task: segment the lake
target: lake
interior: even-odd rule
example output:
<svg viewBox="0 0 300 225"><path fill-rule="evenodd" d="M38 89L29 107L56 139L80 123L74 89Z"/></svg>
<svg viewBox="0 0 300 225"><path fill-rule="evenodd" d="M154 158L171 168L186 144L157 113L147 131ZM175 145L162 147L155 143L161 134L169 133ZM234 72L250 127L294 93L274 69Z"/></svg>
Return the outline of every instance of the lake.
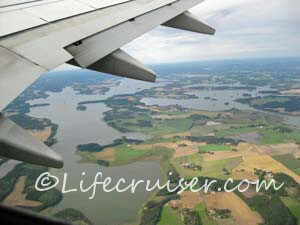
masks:
<svg viewBox="0 0 300 225"><path fill-rule="evenodd" d="M92 104L87 104L87 111L79 111L75 109L80 101L105 99L113 95L134 93L142 88L147 88L156 84L126 80L124 78L118 86L112 88L104 95L77 95L71 87L64 88L62 92L58 93L48 92L49 97L45 99L38 99L27 102L33 104L49 103L49 106L32 108L28 115L38 118L48 118L53 122L58 124L59 128L55 137L59 141L51 147L63 157L65 164L63 169L58 170L52 169L51 174L58 176L62 182L63 173L68 173L67 188L79 188L79 183L82 178L86 187L91 185L97 172L102 172L104 177L112 177L113 183L120 178L125 178L129 183L132 179L141 180L139 179L154 181L163 178L159 162L138 162L123 166L111 167L105 167L95 164L79 163L80 157L75 154L76 146L80 144L92 143L107 144L111 143L116 139L123 137L145 140L151 137L140 133L122 133L110 127L102 120L104 112L110 109L102 103ZM91 195L91 191L86 193L78 192L73 192L64 194L62 202L57 205L53 210L56 211L71 207L79 210L85 214L90 220L96 224L105 224L109 225L122 224L128 222L132 222L136 217L140 208L146 201L151 196L152 192L146 192L145 186L141 185L134 194L128 192L120 193L114 192L110 193L106 193L99 187L93 200L88 199ZM83 178L82 172L87 173Z"/></svg>

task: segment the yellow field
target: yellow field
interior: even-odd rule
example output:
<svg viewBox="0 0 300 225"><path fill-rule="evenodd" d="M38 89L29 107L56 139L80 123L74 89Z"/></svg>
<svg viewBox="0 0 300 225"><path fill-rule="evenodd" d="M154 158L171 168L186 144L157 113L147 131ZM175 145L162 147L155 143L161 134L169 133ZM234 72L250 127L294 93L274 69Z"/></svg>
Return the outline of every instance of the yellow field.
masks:
<svg viewBox="0 0 300 225"><path fill-rule="evenodd" d="M52 129L51 131L51 126L47 126L49 127L46 127L42 130L30 130L30 131L32 135L33 136L37 138L43 142L48 141L46 140L50 137L51 133Z"/></svg>
<svg viewBox="0 0 300 225"><path fill-rule="evenodd" d="M240 143L235 147L234 148L238 150L237 152L233 151L218 151L213 153L215 154L208 154L210 153L203 154L203 161L209 161L222 160L230 158L241 157L249 155L257 156L260 154L258 154L254 145L247 143Z"/></svg>
<svg viewBox="0 0 300 225"><path fill-rule="evenodd" d="M300 95L300 89L289 89L291 90L281 91L281 94L292 95Z"/></svg>
<svg viewBox="0 0 300 225"><path fill-rule="evenodd" d="M134 149L138 149L142 150L146 149L150 149L158 147L163 147L176 150L175 151L174 158L183 157L183 156L192 155L198 153L198 147L201 146L205 145L207 143L201 142L194 142L186 140L181 140L183 141L171 142L165 142L153 144L146 144L133 146Z"/></svg>
<svg viewBox="0 0 300 225"><path fill-rule="evenodd" d="M261 216L256 212L251 210L246 203L235 194L236 193L230 192L232 193L221 192L206 194L197 192L185 191L180 196L181 198L177 200L172 200L167 204L175 208L186 208L193 209L200 203L204 203L208 209L230 209L232 217L227 219L221 219L213 218L218 221L218 224L224 224L247 225L251 225L262 224L263 220Z"/></svg>
<svg viewBox="0 0 300 225"><path fill-rule="evenodd" d="M176 133L172 134L168 134L161 136L164 138L172 138L176 136L179 137L184 137L191 136L191 132L189 131L185 131L187 132Z"/></svg>
<svg viewBox="0 0 300 225"><path fill-rule="evenodd" d="M293 153L294 157L296 158L300 158L300 151Z"/></svg>
<svg viewBox="0 0 300 225"><path fill-rule="evenodd" d="M251 198L255 196L261 196L265 194L261 192L258 192L254 189L256 188L251 187L249 188L245 191L241 193L244 197L249 198ZM241 185L241 190L246 189L247 187L247 185Z"/></svg>
<svg viewBox="0 0 300 225"><path fill-rule="evenodd" d="M13 191L4 199L3 204L6 205L14 207L17 206L37 206L41 205L41 203L36 201L27 200L26 198L26 194L23 193L24 188L25 184L26 177L25 176L21 176L18 180L15 186Z"/></svg>
<svg viewBox="0 0 300 225"><path fill-rule="evenodd" d="M217 193L204 195L204 199L206 203L209 208L223 209L227 209L231 210L231 214L236 223L234 224L243 225L254 225L263 223L263 220L260 215L256 212L252 211L244 201L239 198L236 194L232 192L228 193L224 192L219 192Z"/></svg>
<svg viewBox="0 0 300 225"><path fill-rule="evenodd" d="M238 165L234 170L233 168L233 179L249 179L253 180L257 179L257 177L254 173L254 168L263 170L269 172L274 172L272 173L280 172L284 173L292 177L296 182L300 183L300 176L296 174L287 168L282 164L275 160L270 156L266 155L246 155L248 156L243 156L243 162Z"/></svg>
<svg viewBox="0 0 300 225"><path fill-rule="evenodd" d="M239 151L236 152L232 151L224 151L216 152L213 154L203 154L203 161L205 162L219 160L223 160L240 156L243 161L232 171L233 177L231 178L240 180L245 179L256 180L258 176L254 174L254 169L260 169L269 172L274 172L272 173L280 172L284 173L294 178L296 182L300 183L300 176L296 174L287 168L279 162L273 159L270 155L273 155L285 153L294 153L297 157L299 154L299 146L291 143L287 144L270 145L266 146L257 145L246 143L241 143L235 148Z"/></svg>
<svg viewBox="0 0 300 225"><path fill-rule="evenodd" d="M259 146L257 149L258 152L262 154L272 155L289 154L299 153L299 147L297 144L293 143L282 143L284 144L269 145L263 146Z"/></svg>
<svg viewBox="0 0 300 225"><path fill-rule="evenodd" d="M97 159L99 159L109 161L113 161L115 158L115 150L112 148L107 148L102 151L95 153L93 153L96 158Z"/></svg>
<svg viewBox="0 0 300 225"><path fill-rule="evenodd" d="M203 200L203 199L200 193L200 192L185 191L180 194L180 199L176 200L173 200L168 203L170 205L173 207L178 208L176 207L183 208L187 208L191 209L195 208L196 205L204 201Z"/></svg>
<svg viewBox="0 0 300 225"><path fill-rule="evenodd" d="M201 115L211 117L215 117L219 114L221 114L221 116L232 116L232 113L228 112L219 112L201 111L191 111L193 112L183 113L185 114L173 115L164 114L162 115L153 115L152 118L157 119L181 119L186 118L192 115Z"/></svg>

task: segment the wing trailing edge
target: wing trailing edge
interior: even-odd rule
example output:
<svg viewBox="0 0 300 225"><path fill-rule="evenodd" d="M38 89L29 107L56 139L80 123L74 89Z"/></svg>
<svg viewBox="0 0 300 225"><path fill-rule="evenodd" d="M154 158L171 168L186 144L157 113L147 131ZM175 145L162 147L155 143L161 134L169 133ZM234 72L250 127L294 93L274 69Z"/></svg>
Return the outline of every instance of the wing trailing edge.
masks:
<svg viewBox="0 0 300 225"><path fill-rule="evenodd" d="M27 131L22 128L13 122L9 119L0 114L0 142L1 156L30 163L52 167L59 168L63 168L63 162L62 158L55 152L49 148L44 144L34 137Z"/></svg>
<svg viewBox="0 0 300 225"><path fill-rule="evenodd" d="M154 82L156 78L155 72L148 68L137 60L122 50L119 49L108 55L96 62L88 66L87 69L123 77L144 81L150 82ZM68 63L78 66L78 64L73 60Z"/></svg>
<svg viewBox="0 0 300 225"><path fill-rule="evenodd" d="M162 24L163 26L175 28L204 34L213 35L215 34L215 29L204 23L198 20L193 14L188 11L187 11L183 13L166 22Z"/></svg>

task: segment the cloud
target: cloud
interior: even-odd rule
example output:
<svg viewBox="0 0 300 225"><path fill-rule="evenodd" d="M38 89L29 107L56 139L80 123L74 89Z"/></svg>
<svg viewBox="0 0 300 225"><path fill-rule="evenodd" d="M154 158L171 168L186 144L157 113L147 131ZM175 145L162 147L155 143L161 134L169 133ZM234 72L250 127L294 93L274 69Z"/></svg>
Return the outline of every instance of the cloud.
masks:
<svg viewBox="0 0 300 225"><path fill-rule="evenodd" d="M140 60L146 63L163 63L168 62L191 61L213 59L254 57L299 56L300 52L300 15L298 12L300 5L300 0L207 0L190 11L197 17L216 28L217 31L215 36L209 36L182 31L170 28L159 27L147 33L125 46L125 50Z"/></svg>

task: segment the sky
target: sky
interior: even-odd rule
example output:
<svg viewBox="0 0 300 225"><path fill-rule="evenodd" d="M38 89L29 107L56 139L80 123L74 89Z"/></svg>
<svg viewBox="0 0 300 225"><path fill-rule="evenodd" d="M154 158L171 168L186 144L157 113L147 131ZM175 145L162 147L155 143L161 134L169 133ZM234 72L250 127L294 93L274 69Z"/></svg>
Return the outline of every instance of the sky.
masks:
<svg viewBox="0 0 300 225"><path fill-rule="evenodd" d="M127 52L139 60L147 64L207 60L241 58L300 56L300 0L207 0L190 10L199 20L208 24L216 29L216 34L212 36L200 34L169 28L159 27L141 36L122 48Z"/></svg>
<svg viewBox="0 0 300 225"><path fill-rule="evenodd" d="M254 58L285 57L300 57L300 0L206 0L190 10L199 20L208 24L216 29L216 33L214 36L199 34L161 26L143 35L121 48L140 61L146 64L174 63L180 62L231 59ZM74 67L65 64L57 70L74 69Z"/></svg>

